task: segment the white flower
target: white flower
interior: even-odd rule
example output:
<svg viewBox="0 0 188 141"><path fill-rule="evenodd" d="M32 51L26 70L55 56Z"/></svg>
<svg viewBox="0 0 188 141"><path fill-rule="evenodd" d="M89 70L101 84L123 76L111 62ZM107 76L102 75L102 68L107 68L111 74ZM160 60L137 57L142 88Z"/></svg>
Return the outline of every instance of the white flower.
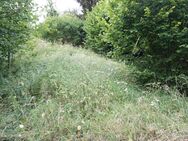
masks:
<svg viewBox="0 0 188 141"><path fill-rule="evenodd" d="M48 99L46 102L48 104L52 101Z"/></svg>
<svg viewBox="0 0 188 141"><path fill-rule="evenodd" d="M155 99L157 103L161 101L160 100L156 98L157 99Z"/></svg>
<svg viewBox="0 0 188 141"><path fill-rule="evenodd" d="M81 123L84 124L85 124L84 120L82 120Z"/></svg>
<svg viewBox="0 0 188 141"><path fill-rule="evenodd" d="M22 137L21 133L20 135L19 133L18 137Z"/></svg>
<svg viewBox="0 0 188 141"><path fill-rule="evenodd" d="M117 84L121 84L122 83L118 81Z"/></svg>
<svg viewBox="0 0 188 141"><path fill-rule="evenodd" d="M151 104L150 105L156 108L158 108L159 104L160 104L160 100L156 98L151 102Z"/></svg>
<svg viewBox="0 0 188 141"><path fill-rule="evenodd" d="M24 86L24 82L21 81L20 84L22 86Z"/></svg>
<svg viewBox="0 0 188 141"><path fill-rule="evenodd" d="M150 105L155 108L159 108L157 107L159 106L157 101L155 100L151 102Z"/></svg>
<svg viewBox="0 0 188 141"><path fill-rule="evenodd" d="M19 126L22 130L24 127L24 125L20 124Z"/></svg>
<svg viewBox="0 0 188 141"><path fill-rule="evenodd" d="M143 97L139 97L137 100L138 103L142 103L144 101L144 97L142 96Z"/></svg>
<svg viewBox="0 0 188 141"><path fill-rule="evenodd" d="M127 83L123 81L114 81L118 84L122 84L127 85Z"/></svg>
<svg viewBox="0 0 188 141"><path fill-rule="evenodd" d="M41 113L43 114L41 115L43 119L45 117L45 113Z"/></svg>
<svg viewBox="0 0 188 141"><path fill-rule="evenodd" d="M163 86L164 90L169 91L170 89L168 85L165 85Z"/></svg>
<svg viewBox="0 0 188 141"><path fill-rule="evenodd" d="M154 101L152 101L150 105L154 107L156 106L156 102Z"/></svg>
<svg viewBox="0 0 188 141"><path fill-rule="evenodd" d="M128 88L126 88L125 87L124 92L128 92Z"/></svg>
<svg viewBox="0 0 188 141"><path fill-rule="evenodd" d="M81 126L79 125L77 128L78 132L79 131L81 130Z"/></svg>

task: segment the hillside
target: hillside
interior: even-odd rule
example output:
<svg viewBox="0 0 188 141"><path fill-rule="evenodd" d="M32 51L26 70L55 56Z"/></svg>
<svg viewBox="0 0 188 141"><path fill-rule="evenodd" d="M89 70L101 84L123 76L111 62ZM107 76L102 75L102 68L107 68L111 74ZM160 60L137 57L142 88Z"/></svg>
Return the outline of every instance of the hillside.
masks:
<svg viewBox="0 0 188 141"><path fill-rule="evenodd" d="M188 103L187 99L176 95L176 93L169 90L168 94L158 89L147 89L141 88L135 84L132 74L133 68L121 62L117 62L97 55L87 50L78 48L74 48L69 45L62 46L57 44L52 44L39 40L33 42L31 47L18 53L14 62L15 66L12 69L13 74L6 78L0 75L0 96L4 98L0 103L0 140L13 141L11 140L48 141L70 140L107 141L158 141L183 141L188 139Z"/></svg>

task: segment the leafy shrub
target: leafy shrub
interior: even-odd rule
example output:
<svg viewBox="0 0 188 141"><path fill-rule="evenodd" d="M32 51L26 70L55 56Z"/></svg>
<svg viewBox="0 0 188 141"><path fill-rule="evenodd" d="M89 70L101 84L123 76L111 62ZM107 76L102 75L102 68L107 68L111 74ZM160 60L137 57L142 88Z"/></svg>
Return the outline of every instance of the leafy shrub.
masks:
<svg viewBox="0 0 188 141"><path fill-rule="evenodd" d="M87 34L86 37L86 45L99 53L103 52L108 55L111 55L116 58L126 59L129 58L129 61L134 63L140 71L145 72L149 72L150 76L146 77L148 83L148 78L151 78L151 74L153 74L153 78L161 80L169 76L177 76L181 74L188 75L188 70L187 72L188 64L188 17L188 0L170 0L162 1L152 0L148 1L138 0L103 0L96 6L92 12L88 14L84 28Z"/></svg>
<svg viewBox="0 0 188 141"><path fill-rule="evenodd" d="M83 26L83 21L77 17L71 14L66 14L62 16L50 17L48 17L46 21L44 23L40 24L37 30L40 37L41 37L49 41L54 42L60 41L63 43L68 42L66 43L71 43L76 46L77 45L81 45L83 41L84 37L84 33L82 28Z"/></svg>
<svg viewBox="0 0 188 141"><path fill-rule="evenodd" d="M31 26L31 22L33 21L34 17L32 13L32 9L33 5L32 4L32 0L13 0L9 1L1 0L0 3L0 66L4 66L2 65L5 64L5 61L8 61L9 68L10 66L12 61L12 57L15 52L21 47L21 45L27 41L29 37ZM0 68L0 69L1 70L3 67Z"/></svg>
<svg viewBox="0 0 188 141"><path fill-rule="evenodd" d="M110 27L109 20L109 14L110 6L108 3L108 1L100 1L96 7L94 8L92 12L88 13L86 19L84 23L84 29L86 33L87 36L86 37L85 44L86 48L90 48L94 51L101 54L106 54L112 50L112 46L111 44L106 37L106 33L108 33L109 25Z"/></svg>
<svg viewBox="0 0 188 141"><path fill-rule="evenodd" d="M122 4L120 4L118 9L123 9L118 11L116 8L113 13L119 13L113 16L115 21L112 27L112 31L120 33L118 36L120 39L117 38L115 33L110 34L111 36L111 42L118 48L122 48L120 54L126 54L130 51L134 54L140 52L138 51L143 51L145 54L144 62L147 64L153 65L154 69L159 68L158 71L169 73L173 71L179 73L179 70L186 70L187 66L188 57L187 56L188 51L187 47L188 43L188 8L187 9L188 2L187 0L175 1L168 0L166 1L158 1L154 0L150 1L134 0L130 0L126 1L122 1Z"/></svg>

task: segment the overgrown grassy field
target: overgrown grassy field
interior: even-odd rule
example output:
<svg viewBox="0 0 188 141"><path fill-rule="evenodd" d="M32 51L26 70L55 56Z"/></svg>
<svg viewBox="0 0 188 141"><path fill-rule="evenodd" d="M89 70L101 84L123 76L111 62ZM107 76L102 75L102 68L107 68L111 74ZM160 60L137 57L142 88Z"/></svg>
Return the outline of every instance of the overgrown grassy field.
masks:
<svg viewBox="0 0 188 141"><path fill-rule="evenodd" d="M168 93L163 92L159 89L149 90L139 88L134 82L132 74L133 68L122 63L117 62L99 56L87 50L72 47L68 45L61 46L57 44L51 44L37 39L30 48L21 52L16 56L15 65L12 69L13 74L6 78L1 75L0 78L0 110L0 140L12 141L14 140L18 141L22 140L31 141L65 141L69 140L96 141L184 141L188 140L188 103L187 98L178 96L176 92L166 88Z"/></svg>

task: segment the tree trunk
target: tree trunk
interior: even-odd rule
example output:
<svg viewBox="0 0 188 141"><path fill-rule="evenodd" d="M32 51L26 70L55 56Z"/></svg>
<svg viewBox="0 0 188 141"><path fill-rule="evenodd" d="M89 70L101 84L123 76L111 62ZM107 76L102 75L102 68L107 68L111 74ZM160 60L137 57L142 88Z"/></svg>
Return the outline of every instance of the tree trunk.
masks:
<svg viewBox="0 0 188 141"><path fill-rule="evenodd" d="M7 55L8 59L8 69L10 72L12 60L11 57L11 52L9 48L8 53L8 57Z"/></svg>

